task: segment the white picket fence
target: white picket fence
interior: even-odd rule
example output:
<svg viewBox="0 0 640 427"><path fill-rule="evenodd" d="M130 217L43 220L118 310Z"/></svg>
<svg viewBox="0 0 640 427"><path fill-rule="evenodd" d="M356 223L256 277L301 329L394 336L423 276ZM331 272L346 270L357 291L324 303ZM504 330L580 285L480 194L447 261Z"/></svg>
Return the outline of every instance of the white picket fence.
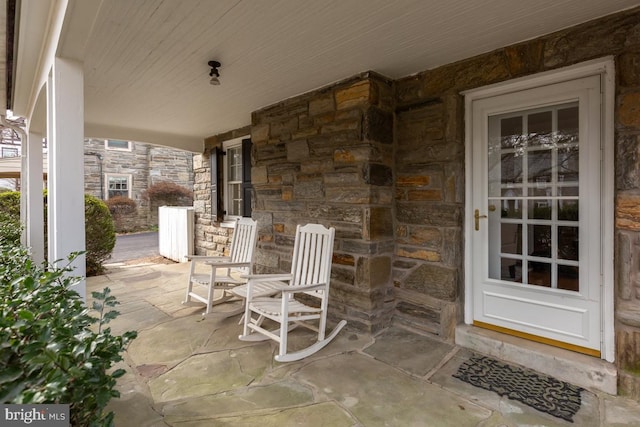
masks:
<svg viewBox="0 0 640 427"><path fill-rule="evenodd" d="M193 254L194 246L194 211L193 207L160 206L159 209L158 221L159 219L159 251L162 256L177 262L187 262L186 256Z"/></svg>

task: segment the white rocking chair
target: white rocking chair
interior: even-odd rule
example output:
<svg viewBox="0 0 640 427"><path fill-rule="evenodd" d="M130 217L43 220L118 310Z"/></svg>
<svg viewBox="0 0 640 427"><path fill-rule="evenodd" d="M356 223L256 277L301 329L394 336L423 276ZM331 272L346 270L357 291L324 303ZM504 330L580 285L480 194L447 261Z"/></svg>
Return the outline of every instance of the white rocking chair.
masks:
<svg viewBox="0 0 640 427"><path fill-rule="evenodd" d="M246 298L243 335L238 338L245 341L257 341L272 339L279 343L279 353L274 359L279 362L287 362L301 359L317 352L329 343L346 324L345 320L340 321L331 333L325 337L333 247L335 230L318 224L308 224L304 226L297 225L291 271L290 274L249 275L246 287ZM287 352L287 333L297 326L303 326L318 332L317 341L308 347L295 352ZM253 290L269 284L274 289L279 288L280 298L256 296ZM293 298L296 293L303 293L319 299L319 306L312 306ZM279 330L270 331L262 327L263 319L270 319L280 324Z"/></svg>
<svg viewBox="0 0 640 427"><path fill-rule="evenodd" d="M218 305L235 297L229 291L233 288L246 282L242 277L252 273L253 267L254 251L257 239L257 222L249 218L242 218L236 221L235 227L230 248L229 256L201 256L193 255L187 257L191 263L186 298L183 304L190 302L192 298L206 304L204 315L209 314L213 305ZM203 286L207 288L206 296L202 296L194 291L194 284ZM222 296L214 300L214 290L222 290ZM202 272L205 264L208 268L209 272Z"/></svg>

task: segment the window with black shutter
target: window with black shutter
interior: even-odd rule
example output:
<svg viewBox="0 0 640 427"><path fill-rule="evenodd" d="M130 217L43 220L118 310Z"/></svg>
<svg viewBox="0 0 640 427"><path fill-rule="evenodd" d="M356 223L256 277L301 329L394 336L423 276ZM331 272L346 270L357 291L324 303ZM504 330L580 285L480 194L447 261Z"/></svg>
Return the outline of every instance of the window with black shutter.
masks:
<svg viewBox="0 0 640 427"><path fill-rule="evenodd" d="M216 199L218 202L212 210L217 221L232 220L241 216L250 217L252 212L251 157L251 139L244 137L223 142L223 149L216 149L212 156L212 182L211 186L212 200ZM214 165L214 154L216 160ZM214 183L214 176L217 178Z"/></svg>

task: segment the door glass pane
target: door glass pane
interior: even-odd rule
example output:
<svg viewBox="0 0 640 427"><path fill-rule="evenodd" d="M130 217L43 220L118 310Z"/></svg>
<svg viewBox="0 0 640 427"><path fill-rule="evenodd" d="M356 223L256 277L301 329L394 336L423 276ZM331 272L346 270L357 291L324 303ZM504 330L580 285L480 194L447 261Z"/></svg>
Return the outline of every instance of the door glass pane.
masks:
<svg viewBox="0 0 640 427"><path fill-rule="evenodd" d="M575 266L559 265L558 268L558 288L560 289L572 291L579 291L579 267Z"/></svg>
<svg viewBox="0 0 640 427"><path fill-rule="evenodd" d="M502 202L502 210L501 214L502 218L521 218L522 216L520 205L522 204L522 200L508 199L504 199Z"/></svg>
<svg viewBox="0 0 640 427"><path fill-rule="evenodd" d="M501 238L502 244L501 249L502 253L507 254L522 254L522 227L520 224L508 223L501 223Z"/></svg>
<svg viewBox="0 0 640 427"><path fill-rule="evenodd" d="M490 117L488 142L489 188L487 222L481 219L480 226L487 223L489 244L488 269L490 278L516 283L520 286L539 286L574 291L579 291L579 177L579 114L577 102Z"/></svg>
<svg viewBox="0 0 640 427"><path fill-rule="evenodd" d="M529 145L539 145L543 144L546 145L550 143L550 138L552 134L552 111L544 111L542 112L532 113L527 116L529 138L528 139Z"/></svg>
<svg viewBox="0 0 640 427"><path fill-rule="evenodd" d="M528 284L546 287L551 287L552 285L551 264L542 262L534 261L530 261L528 264Z"/></svg>
<svg viewBox="0 0 640 427"><path fill-rule="evenodd" d="M541 200L538 199L534 200L529 200L529 206L528 215L529 219L539 219L550 220L552 215L552 206L553 204L551 200Z"/></svg>
<svg viewBox="0 0 640 427"><path fill-rule="evenodd" d="M545 183L551 182L552 166L552 156L551 150L538 150L534 151L530 151L527 155L528 165L528 183L534 183L539 186L544 186Z"/></svg>

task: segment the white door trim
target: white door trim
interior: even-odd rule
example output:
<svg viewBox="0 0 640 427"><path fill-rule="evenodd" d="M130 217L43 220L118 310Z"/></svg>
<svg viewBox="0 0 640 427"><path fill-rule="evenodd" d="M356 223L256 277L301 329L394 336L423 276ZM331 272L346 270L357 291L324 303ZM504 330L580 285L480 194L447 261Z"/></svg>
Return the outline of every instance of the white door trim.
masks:
<svg viewBox="0 0 640 427"><path fill-rule="evenodd" d="M465 295L464 319L467 324L473 323L473 292L471 272L471 233L473 226L472 183L473 172L471 155L472 151L472 103L476 100L594 75L602 75L602 147L602 198L601 202L602 258L603 285L601 298L602 304L602 358L610 362L615 361L614 312L614 201L614 111L615 89L615 69L613 57L606 57L571 66L509 81L462 92L465 97L465 243L464 251Z"/></svg>

